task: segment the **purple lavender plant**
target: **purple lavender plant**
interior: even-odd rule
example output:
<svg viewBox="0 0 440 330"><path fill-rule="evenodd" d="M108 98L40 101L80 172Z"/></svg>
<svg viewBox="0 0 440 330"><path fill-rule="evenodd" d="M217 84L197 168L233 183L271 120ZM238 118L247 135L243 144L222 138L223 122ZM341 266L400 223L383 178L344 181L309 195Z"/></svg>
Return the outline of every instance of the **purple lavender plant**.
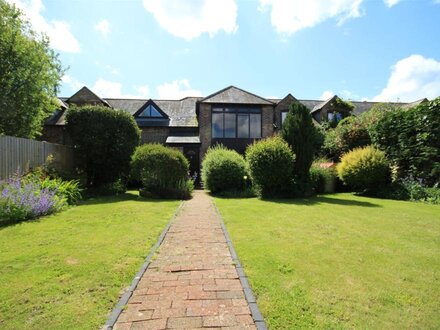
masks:
<svg viewBox="0 0 440 330"><path fill-rule="evenodd" d="M55 189L50 190L46 188L42 188L39 182L32 181L30 182L26 182L20 177L14 177L4 182L0 183L1 194L0 195L0 220L19 221L53 213L58 211L67 204L64 199L57 196L57 190Z"/></svg>

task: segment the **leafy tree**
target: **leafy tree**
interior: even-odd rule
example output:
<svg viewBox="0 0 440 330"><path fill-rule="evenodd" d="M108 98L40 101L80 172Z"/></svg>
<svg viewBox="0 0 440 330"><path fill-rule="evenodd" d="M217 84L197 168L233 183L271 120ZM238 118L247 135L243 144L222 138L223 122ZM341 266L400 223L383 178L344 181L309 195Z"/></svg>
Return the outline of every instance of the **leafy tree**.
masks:
<svg viewBox="0 0 440 330"><path fill-rule="evenodd" d="M335 128L328 128L325 133L324 143L321 150L321 155L330 158L335 161L339 161L342 155L355 148L364 147L371 144L370 132L372 125L381 120L382 116L388 111L395 109L394 105L386 104L378 104L368 111L363 113L358 116L350 116L341 120Z"/></svg>
<svg viewBox="0 0 440 330"><path fill-rule="evenodd" d="M366 123L362 119L361 117L350 116L345 118L340 121L336 128L326 131L323 147L323 154L327 157L329 157L337 162L341 156L352 149L369 145L371 141Z"/></svg>
<svg viewBox="0 0 440 330"><path fill-rule="evenodd" d="M373 142L379 148L384 151L393 164L397 166L397 176L401 178L410 178L420 180L425 184L431 186L440 183L440 97L431 101L423 103L410 109L395 109L386 112L380 120L373 124L370 130L370 134Z"/></svg>
<svg viewBox="0 0 440 330"><path fill-rule="evenodd" d="M140 133L133 116L126 112L102 106L94 106L90 105L81 107L70 107L66 115L66 127L73 144L79 169L85 172L87 179L87 185L90 187L98 187L128 176L130 165L131 156L139 143L140 137Z"/></svg>
<svg viewBox="0 0 440 330"><path fill-rule="evenodd" d="M58 107L56 96L60 79L63 73L58 56L49 46L49 41L46 36L38 34L32 30L29 23L15 6L0 0L0 134L32 138L38 135L41 130L43 121Z"/></svg>
<svg viewBox="0 0 440 330"><path fill-rule="evenodd" d="M299 184L303 184L308 181L309 172L315 153L319 148L322 143L323 138L320 131L314 124L309 110L302 104L298 102L294 102L290 107L289 111L283 124L281 134L284 140L288 143L296 157L294 164L294 170L293 172Z"/></svg>

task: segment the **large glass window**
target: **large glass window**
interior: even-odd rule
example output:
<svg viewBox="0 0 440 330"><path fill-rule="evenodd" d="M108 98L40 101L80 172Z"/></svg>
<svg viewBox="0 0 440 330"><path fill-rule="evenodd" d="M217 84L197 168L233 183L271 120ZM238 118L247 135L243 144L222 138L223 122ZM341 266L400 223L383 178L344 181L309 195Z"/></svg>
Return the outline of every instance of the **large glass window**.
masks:
<svg viewBox="0 0 440 330"><path fill-rule="evenodd" d="M245 107L213 107L212 120L212 138L261 138L261 108Z"/></svg>

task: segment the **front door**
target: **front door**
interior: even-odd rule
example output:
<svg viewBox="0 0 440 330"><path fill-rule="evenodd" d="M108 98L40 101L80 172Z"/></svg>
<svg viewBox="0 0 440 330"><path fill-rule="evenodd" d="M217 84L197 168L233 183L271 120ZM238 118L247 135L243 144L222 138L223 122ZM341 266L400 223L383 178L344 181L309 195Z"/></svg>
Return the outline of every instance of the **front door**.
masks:
<svg viewBox="0 0 440 330"><path fill-rule="evenodd" d="M200 169L199 152L199 147L183 147L183 152L186 158L188 159L190 168L190 174L193 179L195 179L195 183L197 187L198 186L200 182Z"/></svg>

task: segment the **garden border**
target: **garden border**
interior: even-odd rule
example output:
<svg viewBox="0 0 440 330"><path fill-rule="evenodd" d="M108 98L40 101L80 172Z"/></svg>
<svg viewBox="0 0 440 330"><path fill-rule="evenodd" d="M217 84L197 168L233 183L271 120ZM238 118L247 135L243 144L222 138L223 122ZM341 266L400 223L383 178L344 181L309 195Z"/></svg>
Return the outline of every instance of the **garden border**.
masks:
<svg viewBox="0 0 440 330"><path fill-rule="evenodd" d="M143 264L140 269L135 276L130 286L126 292L121 296L116 305L111 312L107 320L102 329L103 330L111 330L114 326L129 300L141 279L151 262L151 260L162 243L172 224L184 205L184 201L182 201L165 228L162 232L154 246L151 249Z"/></svg>
<svg viewBox="0 0 440 330"><path fill-rule="evenodd" d="M266 330L268 329L266 324L257 304L256 299L254 295L239 259L225 225L224 220L218 208L214 201L212 201L216 212L224 235L226 239L227 244L231 254L232 259L236 269L242 286L244 291L245 297L248 303L253 319L258 330Z"/></svg>

